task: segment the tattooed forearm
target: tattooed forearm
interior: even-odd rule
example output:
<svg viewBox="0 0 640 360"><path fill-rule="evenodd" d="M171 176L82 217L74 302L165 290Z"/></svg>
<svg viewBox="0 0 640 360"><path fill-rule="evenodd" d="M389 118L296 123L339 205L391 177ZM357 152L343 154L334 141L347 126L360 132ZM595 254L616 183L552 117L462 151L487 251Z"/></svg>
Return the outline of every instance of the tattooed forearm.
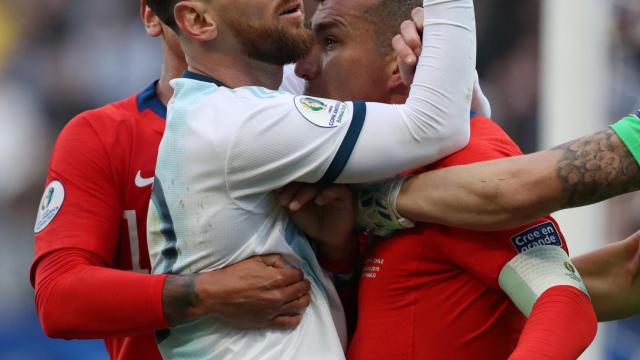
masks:
<svg viewBox="0 0 640 360"><path fill-rule="evenodd" d="M163 291L163 306L166 319L173 326L178 325L191 319L193 315L193 309L199 299L195 284L198 274L181 276L171 275L166 279Z"/></svg>
<svg viewBox="0 0 640 360"><path fill-rule="evenodd" d="M564 152L562 158L557 165L556 174L566 194L565 202L562 207L572 207L581 206L601 201L614 196L640 189L640 167L619 137L610 129L575 140L553 149Z"/></svg>

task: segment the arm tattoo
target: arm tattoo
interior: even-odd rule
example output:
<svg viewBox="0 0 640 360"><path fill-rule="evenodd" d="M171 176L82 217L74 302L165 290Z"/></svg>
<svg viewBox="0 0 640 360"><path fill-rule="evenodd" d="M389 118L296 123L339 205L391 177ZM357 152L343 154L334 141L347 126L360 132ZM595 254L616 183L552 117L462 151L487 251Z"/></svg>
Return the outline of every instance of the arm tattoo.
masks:
<svg viewBox="0 0 640 360"><path fill-rule="evenodd" d="M191 310L199 299L195 284L198 274L184 276L170 275L165 281L163 292L163 306L166 319L170 325L175 326L190 320L189 310Z"/></svg>
<svg viewBox="0 0 640 360"><path fill-rule="evenodd" d="M586 205L601 201L615 196L640 189L640 168L634 158L620 139L612 130L608 129L576 140L562 145L554 149L564 152L562 158L557 164L556 175L562 186L566 197L564 207L574 207Z"/></svg>

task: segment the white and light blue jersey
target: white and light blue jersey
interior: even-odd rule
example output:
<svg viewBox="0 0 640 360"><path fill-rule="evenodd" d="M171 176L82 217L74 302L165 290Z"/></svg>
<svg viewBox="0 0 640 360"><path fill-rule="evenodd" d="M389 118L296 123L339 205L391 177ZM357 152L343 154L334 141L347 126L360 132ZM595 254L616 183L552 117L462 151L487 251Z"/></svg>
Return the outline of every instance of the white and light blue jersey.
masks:
<svg viewBox="0 0 640 360"><path fill-rule="evenodd" d="M472 0L424 0L425 16L423 49L409 97L404 105L333 101L255 87L227 88L204 76L192 73L171 82L176 92L170 102L165 133L159 149L155 181L148 216L148 240L153 273L195 273L219 269L257 254L281 253L291 265L302 269L311 283L311 303L304 313L301 324L295 330L237 330L209 316L174 328L158 339L161 352L168 359L344 359L345 325L343 311L335 290L317 262L308 241L292 224L286 212L275 202L270 192L291 182L356 183L379 180L438 160L464 147L468 143L470 102L475 76L475 20Z"/></svg>
<svg viewBox="0 0 640 360"><path fill-rule="evenodd" d="M295 330L238 330L212 317L205 318L171 329L166 337L158 340L163 357L173 359L342 359L346 341L343 310L334 287L319 265L307 239L290 220L285 210L276 203L270 192L295 180L311 182L334 181L344 167L355 144L349 137L359 133L364 115L364 105L298 96L257 87L229 88L220 86L197 74L187 73L184 78L173 80L175 93L170 103L166 129L160 146L153 192L148 218L149 247L153 274L182 274L216 270L258 254L279 253L293 266L302 269L311 284L311 303L305 312L301 323Z"/></svg>

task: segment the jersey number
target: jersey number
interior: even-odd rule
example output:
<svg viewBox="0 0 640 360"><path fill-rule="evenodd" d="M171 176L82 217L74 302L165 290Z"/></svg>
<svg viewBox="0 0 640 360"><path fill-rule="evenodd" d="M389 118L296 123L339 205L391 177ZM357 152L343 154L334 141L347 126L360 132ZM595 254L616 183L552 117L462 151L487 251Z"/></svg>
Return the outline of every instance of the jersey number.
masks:
<svg viewBox="0 0 640 360"><path fill-rule="evenodd" d="M139 273L149 273L148 269L142 269L140 265L140 243L138 233L137 223L136 212L135 210L124 210L123 217L127 223L129 238L132 271Z"/></svg>

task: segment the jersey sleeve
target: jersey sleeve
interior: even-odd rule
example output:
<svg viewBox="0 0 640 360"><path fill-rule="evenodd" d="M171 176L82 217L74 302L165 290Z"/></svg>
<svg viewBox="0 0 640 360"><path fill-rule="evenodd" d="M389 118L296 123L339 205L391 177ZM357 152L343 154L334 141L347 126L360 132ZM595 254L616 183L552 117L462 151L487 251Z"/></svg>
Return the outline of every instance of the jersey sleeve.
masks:
<svg viewBox="0 0 640 360"><path fill-rule="evenodd" d="M635 159L640 165L640 110L634 115L630 115L610 126L620 138Z"/></svg>
<svg viewBox="0 0 640 360"><path fill-rule="evenodd" d="M376 103L345 103L303 96L293 98L293 104L285 104L286 93L276 97L257 88L245 88L259 97L272 100L273 106L258 106L251 109L253 117L244 123L230 147L227 171L231 193L240 196L272 190L293 181L333 183L355 183L373 181L391 177L404 171L436 161L464 147L468 141L471 97L475 78L475 20L473 0L452 0L446 1L424 0L425 11L423 51L418 63L415 77L406 103L400 106Z"/></svg>
<svg viewBox="0 0 640 360"><path fill-rule="evenodd" d="M76 248L90 251L102 257L107 263L111 262L118 235L122 211L119 197L111 166L110 157L91 122L91 113L85 113L72 120L62 131L54 147L49 166L45 192L39 205L35 228L35 252L34 267L42 256L55 250L65 248Z"/></svg>
<svg viewBox="0 0 640 360"><path fill-rule="evenodd" d="M295 96L281 92L271 92L258 88L244 89L245 106L254 108L254 113L258 116L247 116L236 132L228 147L225 169L230 193L236 197L269 191L283 186L294 181L313 183L331 183L342 172L360 134L366 113L365 103L359 102L342 102L305 96ZM271 95L266 99L251 98L261 92Z"/></svg>

